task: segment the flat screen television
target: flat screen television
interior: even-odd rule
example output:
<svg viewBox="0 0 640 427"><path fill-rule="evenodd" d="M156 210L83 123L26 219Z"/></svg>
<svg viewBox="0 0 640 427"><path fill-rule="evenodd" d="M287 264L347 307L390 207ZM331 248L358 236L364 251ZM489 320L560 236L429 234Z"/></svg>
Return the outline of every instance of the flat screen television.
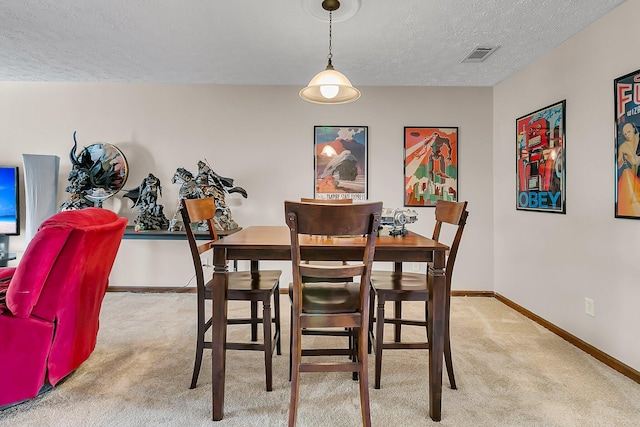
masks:
<svg viewBox="0 0 640 427"><path fill-rule="evenodd" d="M19 195L19 168L16 166L0 166L0 235L20 235L20 218Z"/></svg>

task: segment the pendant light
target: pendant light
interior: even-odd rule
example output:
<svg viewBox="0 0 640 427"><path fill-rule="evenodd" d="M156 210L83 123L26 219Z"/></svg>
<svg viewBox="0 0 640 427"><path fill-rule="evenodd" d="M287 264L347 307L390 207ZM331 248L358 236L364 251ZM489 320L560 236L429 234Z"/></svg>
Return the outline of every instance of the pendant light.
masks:
<svg viewBox="0 0 640 427"><path fill-rule="evenodd" d="M329 12L329 44L328 63L326 69L314 76L308 85L299 92L300 97L306 101L321 104L341 104L355 101L360 98L360 91L354 87L345 75L335 70L332 64L332 13L340 7L340 2L337 0L323 0L322 7Z"/></svg>

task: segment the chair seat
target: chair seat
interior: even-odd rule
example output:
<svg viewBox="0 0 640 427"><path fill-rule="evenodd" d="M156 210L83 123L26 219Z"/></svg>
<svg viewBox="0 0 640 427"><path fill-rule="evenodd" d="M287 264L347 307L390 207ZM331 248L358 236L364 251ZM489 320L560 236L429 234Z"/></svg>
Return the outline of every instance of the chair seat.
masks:
<svg viewBox="0 0 640 427"><path fill-rule="evenodd" d="M244 271L236 272L230 272L228 286L229 291L241 291L250 293L251 291L260 292L269 291L275 288L279 281L281 274L281 270L261 270L257 272ZM206 285L207 291L210 291L213 283L213 278Z"/></svg>
<svg viewBox="0 0 640 427"><path fill-rule="evenodd" d="M376 291L382 291L392 298L396 293L398 296L407 293L413 294L409 298L421 301L425 301L428 294L427 279L427 275L422 273L397 272L389 271L372 271L371 276L371 281L373 286Z"/></svg>
<svg viewBox="0 0 640 427"><path fill-rule="evenodd" d="M302 313L315 314L319 313L326 314L345 313L349 312L353 313L358 311L359 307L359 298L360 288L359 284L354 282L334 283L304 283L302 289ZM292 298L292 289L290 286L289 291L289 297Z"/></svg>

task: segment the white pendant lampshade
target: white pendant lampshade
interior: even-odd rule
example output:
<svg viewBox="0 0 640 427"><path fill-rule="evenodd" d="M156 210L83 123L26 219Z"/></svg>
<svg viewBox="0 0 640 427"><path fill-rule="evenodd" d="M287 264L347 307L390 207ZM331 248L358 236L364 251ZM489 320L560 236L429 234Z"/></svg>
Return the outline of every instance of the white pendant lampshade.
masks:
<svg viewBox="0 0 640 427"><path fill-rule="evenodd" d="M345 75L335 70L329 61L327 68L313 77L307 87L303 88L299 93L300 97L309 102L323 104L340 104L352 102L360 98L361 94L357 88L353 87L351 83Z"/></svg>
<svg viewBox="0 0 640 427"><path fill-rule="evenodd" d="M337 0L323 0L322 7L329 12L329 46L328 63L326 69L317 74L313 77L308 85L299 92L300 97L306 101L319 104L342 104L352 102L360 98L360 91L352 85L348 78L343 74L335 70L332 64L332 13L340 7L340 2Z"/></svg>

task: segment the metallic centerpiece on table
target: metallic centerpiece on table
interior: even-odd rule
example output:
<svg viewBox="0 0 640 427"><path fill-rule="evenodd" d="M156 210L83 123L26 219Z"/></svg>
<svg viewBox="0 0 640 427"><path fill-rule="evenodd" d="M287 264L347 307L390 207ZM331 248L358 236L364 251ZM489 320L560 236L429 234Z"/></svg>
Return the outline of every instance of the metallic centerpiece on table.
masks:
<svg viewBox="0 0 640 427"><path fill-rule="evenodd" d="M417 212L411 209L393 208L383 208L381 214L380 227L387 226L392 227L388 235L395 236L404 236L408 234L408 230L405 228L406 224L410 224L417 221Z"/></svg>

